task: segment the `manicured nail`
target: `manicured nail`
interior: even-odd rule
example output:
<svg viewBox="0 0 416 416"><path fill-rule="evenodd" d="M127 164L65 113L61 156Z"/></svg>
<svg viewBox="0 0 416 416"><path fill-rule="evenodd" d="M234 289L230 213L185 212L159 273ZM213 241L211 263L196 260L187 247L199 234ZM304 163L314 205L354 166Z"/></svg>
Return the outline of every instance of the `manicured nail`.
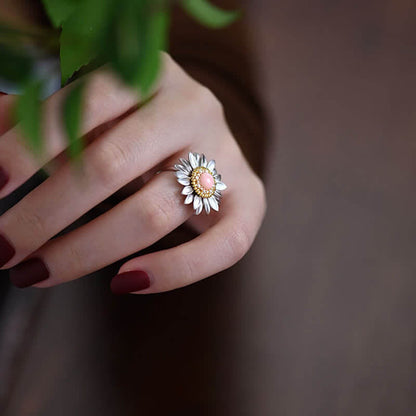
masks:
<svg viewBox="0 0 416 416"><path fill-rule="evenodd" d="M0 267L1 267L7 263L15 254L15 250L14 248L5 237L0 234Z"/></svg>
<svg viewBox="0 0 416 416"><path fill-rule="evenodd" d="M12 283L16 286L20 288L24 288L47 279L49 276L49 271L46 266L44 262L39 258L31 258L17 265L10 270L10 279Z"/></svg>
<svg viewBox="0 0 416 416"><path fill-rule="evenodd" d="M0 168L0 190L8 183L9 179L9 177L5 170L1 167Z"/></svg>
<svg viewBox="0 0 416 416"><path fill-rule="evenodd" d="M116 275L111 282L111 289L114 294L126 294L146 289L150 286L150 281L149 277L147 273L143 271L131 271L123 273Z"/></svg>

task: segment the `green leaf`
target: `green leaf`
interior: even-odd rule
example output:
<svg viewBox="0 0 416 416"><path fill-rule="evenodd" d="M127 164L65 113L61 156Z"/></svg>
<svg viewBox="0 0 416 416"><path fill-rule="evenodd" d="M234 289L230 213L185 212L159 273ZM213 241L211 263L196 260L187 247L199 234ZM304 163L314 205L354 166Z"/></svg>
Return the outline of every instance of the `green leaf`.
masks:
<svg viewBox="0 0 416 416"><path fill-rule="evenodd" d="M39 155L43 149L42 133L41 128L41 122L42 104L41 100L42 88L42 82L35 80L31 80L26 86L22 94L17 101L16 112L17 120L20 124L24 138L25 138L30 149L37 155Z"/></svg>
<svg viewBox="0 0 416 416"><path fill-rule="evenodd" d="M28 56L19 51L12 49L0 44L0 78L7 81L21 85L21 84L25 83L31 74L33 65L32 59Z"/></svg>
<svg viewBox="0 0 416 416"><path fill-rule="evenodd" d="M167 37L169 22L169 14L167 9L161 7L149 15L147 31L143 35L141 52L138 59L140 64L138 71L138 85L144 97L146 97L150 91L160 71L161 62L160 61L160 50L165 50L167 43Z"/></svg>
<svg viewBox="0 0 416 416"><path fill-rule="evenodd" d="M71 76L83 66L89 63L95 56L93 46L93 42L87 37L78 36L78 34L72 33L69 28L68 31L64 23L60 39L60 55L61 77L62 85L65 85Z"/></svg>
<svg viewBox="0 0 416 416"><path fill-rule="evenodd" d="M71 159L78 159L81 155L83 148L83 143L80 134L80 128L82 116L82 105L84 86L84 82L77 82L70 90L63 103L63 120L68 140L68 146L67 150Z"/></svg>
<svg viewBox="0 0 416 416"><path fill-rule="evenodd" d="M79 3L79 0L42 0L45 9L51 21L55 27L60 27L62 24L70 15L75 9Z"/></svg>
<svg viewBox="0 0 416 416"><path fill-rule="evenodd" d="M110 2L110 0L84 0L82 4L76 8L74 12L68 19L64 21L60 38L61 47L60 53L62 84L65 84L71 76L83 66L87 64L96 57L98 48L98 40L107 22Z"/></svg>
<svg viewBox="0 0 416 416"><path fill-rule="evenodd" d="M230 24L234 21L241 16L241 11L229 11L223 10L218 7L213 5L207 0L181 0L182 6L187 13L194 18L199 22L204 25L211 28L221 28L226 26Z"/></svg>
<svg viewBox="0 0 416 416"><path fill-rule="evenodd" d="M167 2L163 0L143 0L139 2L131 1L113 11L114 18L110 26L104 33L105 39L100 43L106 47L103 54L126 83L139 88L144 96L148 94L157 77L160 67L160 50L166 47L169 17Z"/></svg>

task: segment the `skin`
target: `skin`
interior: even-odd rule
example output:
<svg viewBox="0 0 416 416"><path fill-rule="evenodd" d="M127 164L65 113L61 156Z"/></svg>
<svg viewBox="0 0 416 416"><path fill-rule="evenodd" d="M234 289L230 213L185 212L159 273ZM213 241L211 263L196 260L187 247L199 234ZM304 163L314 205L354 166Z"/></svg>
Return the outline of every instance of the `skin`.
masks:
<svg viewBox="0 0 416 416"><path fill-rule="evenodd" d="M0 192L0 198L7 196L45 164L54 166L51 176L0 217L0 232L15 246L16 254L3 268L10 268L29 257L41 257L50 271L50 278L34 286L46 288L79 278L149 246L187 221L200 235L194 239L173 248L136 257L123 264L118 273L142 269L150 276L151 285L139 294L163 292L188 285L232 266L248 251L260 227L266 208L264 186L249 166L227 124L221 104L211 91L194 80L167 53L162 53L163 68L152 99L141 106L141 97L125 86L105 67L88 75L88 88L85 97L82 133L90 136L90 142L84 152L84 169L81 181L69 162L58 155L65 150L66 142L60 119L60 106L71 85L60 90L45 101L44 131L46 151L37 160L25 146L19 126L10 126L5 115L14 98L9 96L0 97L0 164L11 178ZM224 191L219 212L194 216L191 206L184 205L180 187L173 172L154 173L177 163L180 157L187 158L189 151L204 153L208 159L215 159L217 168L228 188ZM50 239L95 206L138 177L144 186L137 188L123 201L92 221L58 238ZM90 134L99 126L100 134Z"/></svg>

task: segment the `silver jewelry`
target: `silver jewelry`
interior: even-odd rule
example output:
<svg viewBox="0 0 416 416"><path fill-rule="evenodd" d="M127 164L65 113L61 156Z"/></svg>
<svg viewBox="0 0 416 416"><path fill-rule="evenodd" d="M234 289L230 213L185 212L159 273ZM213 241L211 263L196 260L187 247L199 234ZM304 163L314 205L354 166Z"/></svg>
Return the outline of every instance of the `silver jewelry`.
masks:
<svg viewBox="0 0 416 416"><path fill-rule="evenodd" d="M216 172L215 160L208 161L204 154L193 153L189 152L188 159L179 158L180 164L174 164L175 174L179 183L184 186L182 193L185 197L184 203L189 204L193 203L193 207L196 215L199 215L204 208L207 215L212 210L219 211L220 200L222 196L220 192L228 188L221 180L221 176Z"/></svg>

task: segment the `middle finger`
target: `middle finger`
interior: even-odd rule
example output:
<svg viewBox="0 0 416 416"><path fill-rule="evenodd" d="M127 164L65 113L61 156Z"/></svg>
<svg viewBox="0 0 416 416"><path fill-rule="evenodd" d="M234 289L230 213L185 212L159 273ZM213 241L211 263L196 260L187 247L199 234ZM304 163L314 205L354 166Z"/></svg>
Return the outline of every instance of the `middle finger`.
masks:
<svg viewBox="0 0 416 416"><path fill-rule="evenodd" d="M185 131L180 128L183 121L181 110L163 102L163 95L158 96L87 147L84 153L82 183L80 177L74 174L72 163L67 163L2 216L0 218L0 235L15 250L8 249L12 256L2 264L2 268L13 266L37 249L63 229L130 181L146 172L156 165L187 145L194 130L190 127Z"/></svg>

